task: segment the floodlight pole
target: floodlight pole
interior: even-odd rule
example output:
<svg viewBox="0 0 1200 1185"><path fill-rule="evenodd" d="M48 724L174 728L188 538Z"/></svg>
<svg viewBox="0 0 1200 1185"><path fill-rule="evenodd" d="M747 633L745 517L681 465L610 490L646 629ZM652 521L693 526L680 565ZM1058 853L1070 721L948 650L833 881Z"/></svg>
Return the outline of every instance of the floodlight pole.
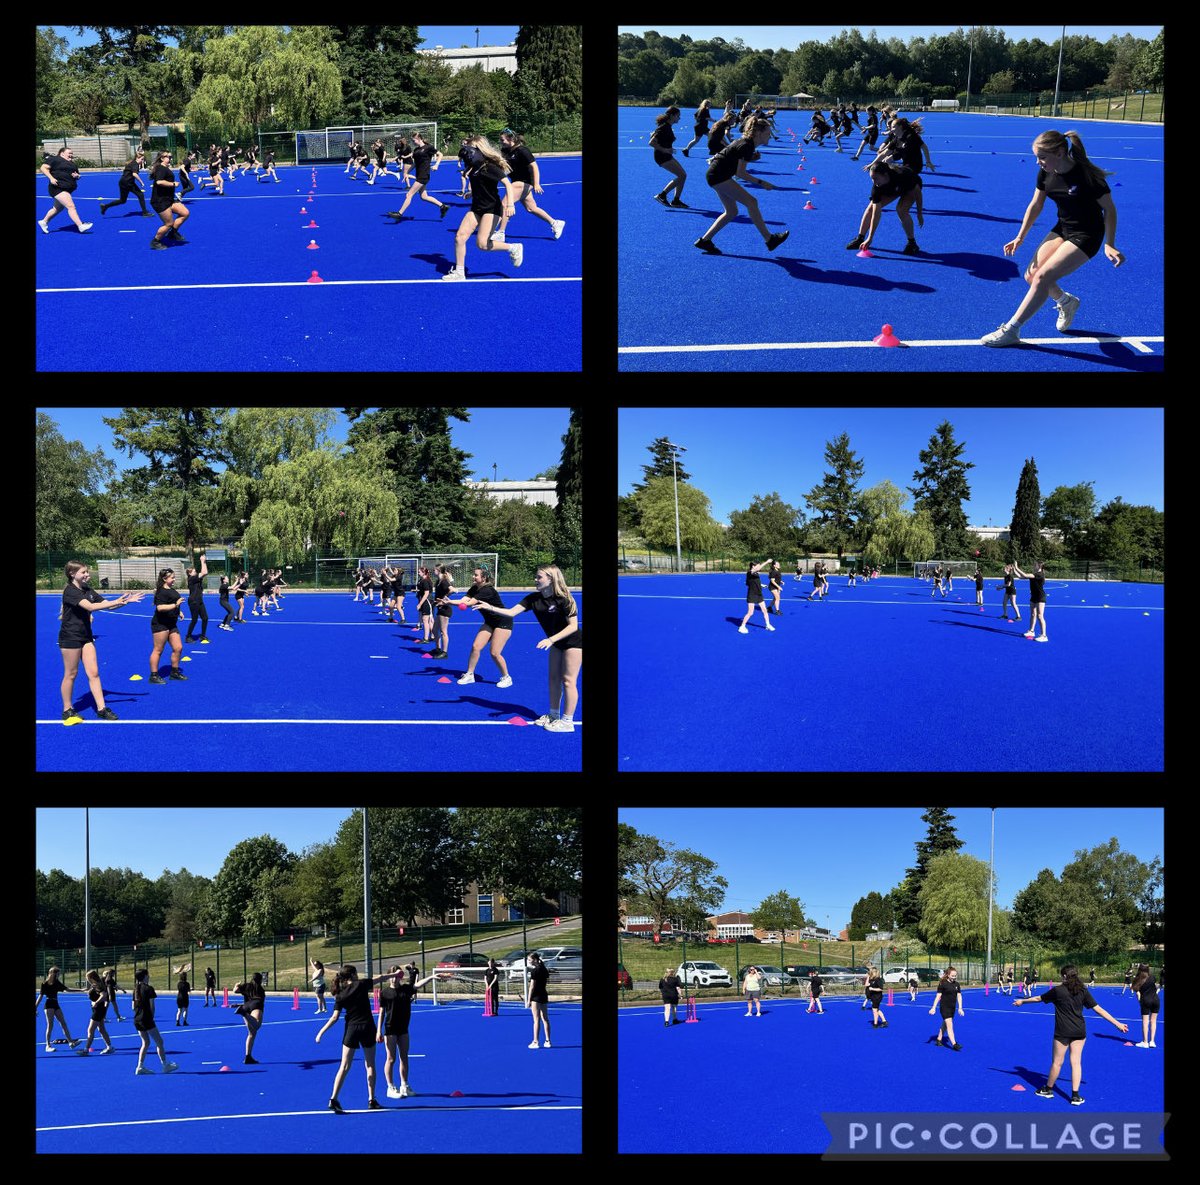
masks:
<svg viewBox="0 0 1200 1185"><path fill-rule="evenodd" d="M969 112L971 76L972 72L973 52L973 40L974 26L971 26L971 32L969 42L969 52L968 73L966 93L966 112Z"/></svg>
<svg viewBox="0 0 1200 1185"><path fill-rule="evenodd" d="M673 480L675 507L675 518L677 561L677 571L682 573L681 545L680 536L678 498L677 460L679 452L687 452L686 447L677 445L667 440L667 444L672 450Z"/></svg>
<svg viewBox="0 0 1200 1185"><path fill-rule="evenodd" d="M90 953L91 948L90 931L90 827L89 808L85 807L85 936L84 959L84 971L88 970L91 964Z"/></svg>
<svg viewBox="0 0 1200 1185"><path fill-rule="evenodd" d="M1064 24L1060 38L1060 51L1056 81L1056 86L1053 110L1053 114L1056 118L1059 113L1059 98L1062 68L1063 52L1065 44L1065 26Z"/></svg>
<svg viewBox="0 0 1200 1185"><path fill-rule="evenodd" d="M994 834L995 808L991 808L991 837L989 871L988 915L987 950L985 966L985 984L990 984L992 959L993 909L994 863Z"/></svg>
<svg viewBox="0 0 1200 1185"><path fill-rule="evenodd" d="M363 807L363 818L362 845L364 900L364 921L365 973L368 978L372 978L372 954L370 932L370 879L368 832L368 808Z"/></svg>

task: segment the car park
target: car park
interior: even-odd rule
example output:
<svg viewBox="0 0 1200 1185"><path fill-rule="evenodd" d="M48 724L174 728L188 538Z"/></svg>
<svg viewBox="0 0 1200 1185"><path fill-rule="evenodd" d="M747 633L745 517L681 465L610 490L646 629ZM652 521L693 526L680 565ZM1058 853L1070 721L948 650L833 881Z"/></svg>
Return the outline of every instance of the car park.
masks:
<svg viewBox="0 0 1200 1185"><path fill-rule="evenodd" d="M719 985L733 987L733 981L728 971L715 962L709 961L688 961L680 964L676 972L677 977L685 984L703 986Z"/></svg>
<svg viewBox="0 0 1200 1185"><path fill-rule="evenodd" d="M623 988L627 990L632 990L633 986L633 981L630 974L620 962L617 969L618 977L618 989Z"/></svg>
<svg viewBox="0 0 1200 1185"><path fill-rule="evenodd" d="M476 952L458 952L448 955L435 965L435 973L470 978L482 978L490 957Z"/></svg>

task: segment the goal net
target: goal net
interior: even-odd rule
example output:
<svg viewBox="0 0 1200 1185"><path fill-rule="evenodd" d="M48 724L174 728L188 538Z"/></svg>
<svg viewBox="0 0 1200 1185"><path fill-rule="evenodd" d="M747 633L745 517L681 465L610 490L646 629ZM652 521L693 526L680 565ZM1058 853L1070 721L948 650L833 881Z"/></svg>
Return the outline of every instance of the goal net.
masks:
<svg viewBox="0 0 1200 1185"><path fill-rule="evenodd" d="M349 145L356 141L368 150L375 139L382 139L390 157L396 139L403 139L411 143L413 132L420 132L427 143L437 147L437 121L417 121L419 122L352 126L300 131L295 132L296 154L297 162L335 160L344 162L349 158Z"/></svg>
<svg viewBox="0 0 1200 1185"><path fill-rule="evenodd" d="M414 561L413 567L414 583L416 566L423 566L429 568L431 573L435 565L443 565L450 569L450 577L455 589L461 592L471 587L473 583L473 571L477 566L486 569L490 575L493 585L499 586L498 553L423 553L417 556L403 557L388 556L389 561L410 559Z"/></svg>
<svg viewBox="0 0 1200 1185"><path fill-rule="evenodd" d="M940 566L944 578L948 574L953 577L969 578L974 576L978 562L974 560L932 560L913 563L913 576L917 579L927 581L933 581L935 570Z"/></svg>

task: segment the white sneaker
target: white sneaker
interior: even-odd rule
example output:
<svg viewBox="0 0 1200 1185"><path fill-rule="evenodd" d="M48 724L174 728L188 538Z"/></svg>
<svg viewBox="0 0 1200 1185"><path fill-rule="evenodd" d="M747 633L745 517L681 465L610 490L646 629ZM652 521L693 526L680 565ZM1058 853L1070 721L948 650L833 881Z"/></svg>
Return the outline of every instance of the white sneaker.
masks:
<svg viewBox="0 0 1200 1185"><path fill-rule="evenodd" d="M79 229L81 233L88 231L92 228L93 224L89 222L84 222L86 223L82 223Z"/></svg>
<svg viewBox="0 0 1200 1185"><path fill-rule="evenodd" d="M55 1048L51 1045L45 1045L45 1052L50 1053L55 1053Z"/></svg>
<svg viewBox="0 0 1200 1185"><path fill-rule="evenodd" d="M766 628L767 632L775 632L775 627L767 623Z"/></svg>
<svg viewBox="0 0 1200 1185"><path fill-rule="evenodd" d="M171 1073L175 1071L179 1068L177 1064L172 1062L166 1062L163 1067L163 1073Z"/></svg>
<svg viewBox="0 0 1200 1185"><path fill-rule="evenodd" d="M545 727L557 718L549 715L541 715L532 722L535 726Z"/></svg>
<svg viewBox="0 0 1200 1185"><path fill-rule="evenodd" d="M452 268L449 272L445 273L442 278L445 281L457 281L466 279L465 274L456 268Z"/></svg>
<svg viewBox="0 0 1200 1185"><path fill-rule="evenodd" d="M1017 344L1020 340L1020 327L1015 325L1009 326L1001 325L997 330L985 336L980 339L981 344L994 347L999 347Z"/></svg>
<svg viewBox="0 0 1200 1185"><path fill-rule="evenodd" d="M528 1045L528 1048L533 1049L538 1049L539 1046L536 1040Z"/></svg>
<svg viewBox="0 0 1200 1185"><path fill-rule="evenodd" d="M47 234L49 233L47 224L39 219L37 223L43 234Z"/></svg>
<svg viewBox="0 0 1200 1185"><path fill-rule="evenodd" d="M388 1098L401 1098L403 1095L400 1089L388 1085L386 1093Z"/></svg>
<svg viewBox="0 0 1200 1185"><path fill-rule="evenodd" d="M513 267L517 268L521 267L523 260L523 244L517 244L508 247Z"/></svg>
<svg viewBox="0 0 1200 1185"><path fill-rule="evenodd" d="M1149 1049L1150 1048L1156 1048L1156 1042L1152 1041L1148 1044Z"/></svg>
<svg viewBox="0 0 1200 1185"><path fill-rule="evenodd" d="M551 1042L547 1039L543 1044L543 1048L551 1048Z"/></svg>
<svg viewBox="0 0 1200 1185"><path fill-rule="evenodd" d="M565 226L565 221L561 220L556 220L552 222L553 239L559 239Z"/></svg>
<svg viewBox="0 0 1200 1185"><path fill-rule="evenodd" d="M506 232L498 228L489 234L489 241L497 242L503 245L506 240Z"/></svg>
<svg viewBox="0 0 1200 1185"><path fill-rule="evenodd" d="M475 683L475 676L471 673L466 673L456 681L460 685L466 685Z"/></svg>
<svg viewBox="0 0 1200 1185"><path fill-rule="evenodd" d="M153 1071L144 1066L140 1066L135 1069L135 1075L153 1075Z"/></svg>
<svg viewBox="0 0 1200 1185"><path fill-rule="evenodd" d="M745 625L741 625L737 631L742 634L747 634L749 633L748 629Z"/></svg>
<svg viewBox="0 0 1200 1185"><path fill-rule="evenodd" d="M1058 312L1056 327L1060 332L1064 332L1069 328L1080 305L1080 298L1065 292L1063 298L1057 302Z"/></svg>
<svg viewBox="0 0 1200 1185"><path fill-rule="evenodd" d="M548 722L544 727L546 731L570 733L574 732L574 722L559 718Z"/></svg>
<svg viewBox="0 0 1200 1185"><path fill-rule="evenodd" d="M503 689L512 686L513 681L511 677L506 675L498 681L496 687Z"/></svg>
<svg viewBox="0 0 1200 1185"><path fill-rule="evenodd" d="M412 1089L411 1085L403 1085L400 1087L401 1097L414 1097L418 1094Z"/></svg>

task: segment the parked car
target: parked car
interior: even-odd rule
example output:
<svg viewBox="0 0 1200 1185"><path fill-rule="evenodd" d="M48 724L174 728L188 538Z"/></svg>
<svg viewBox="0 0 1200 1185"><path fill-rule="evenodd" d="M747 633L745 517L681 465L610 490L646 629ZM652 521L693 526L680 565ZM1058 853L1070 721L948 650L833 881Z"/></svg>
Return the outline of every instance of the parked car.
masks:
<svg viewBox="0 0 1200 1185"><path fill-rule="evenodd" d="M517 949L507 952L503 955L496 957L497 967L503 970L507 970L514 966L523 966L530 952L523 949Z"/></svg>
<svg viewBox="0 0 1200 1185"><path fill-rule="evenodd" d="M907 985L909 979L914 977L919 979L919 971L922 969L902 967L889 967L884 970L883 979L885 983L894 984L898 983Z"/></svg>
<svg viewBox="0 0 1200 1185"><path fill-rule="evenodd" d="M766 984L770 986L782 986L789 985L799 982L797 978L779 966L760 964L751 964L758 967ZM748 968L742 967L740 973L740 978L744 981Z"/></svg>
<svg viewBox="0 0 1200 1185"><path fill-rule="evenodd" d="M784 970L797 981L805 981L809 979L813 971L821 971L817 965L798 964L786 965Z"/></svg>
<svg viewBox="0 0 1200 1185"><path fill-rule="evenodd" d="M543 962L550 966L552 966L561 959L565 957L581 959L583 952L581 947L542 947L535 950Z"/></svg>
<svg viewBox="0 0 1200 1185"><path fill-rule="evenodd" d="M704 986L719 985L732 987L733 981L728 971L715 962L707 961L688 961L680 964L676 972L679 979L685 984Z"/></svg>
<svg viewBox="0 0 1200 1185"><path fill-rule="evenodd" d="M633 986L633 981L631 976L620 962L617 969L618 979L618 989L623 988L627 990L632 990Z"/></svg>
<svg viewBox="0 0 1200 1185"><path fill-rule="evenodd" d="M490 957L476 952L458 952L447 956L435 965L435 973L449 973L457 976L471 978L482 978Z"/></svg>
<svg viewBox="0 0 1200 1185"><path fill-rule="evenodd" d="M826 966L818 969L825 987L834 986L861 985L863 977L847 967L835 966Z"/></svg>
<svg viewBox="0 0 1200 1185"><path fill-rule="evenodd" d="M737 936L737 941L743 943L752 943L756 944L760 942L758 938L751 934L746 934Z"/></svg>
<svg viewBox="0 0 1200 1185"><path fill-rule="evenodd" d="M559 981L579 980L582 976L582 948L572 947L539 948L536 952L551 974L558 977ZM528 961L510 964L506 969L511 978L523 979L528 974Z"/></svg>

